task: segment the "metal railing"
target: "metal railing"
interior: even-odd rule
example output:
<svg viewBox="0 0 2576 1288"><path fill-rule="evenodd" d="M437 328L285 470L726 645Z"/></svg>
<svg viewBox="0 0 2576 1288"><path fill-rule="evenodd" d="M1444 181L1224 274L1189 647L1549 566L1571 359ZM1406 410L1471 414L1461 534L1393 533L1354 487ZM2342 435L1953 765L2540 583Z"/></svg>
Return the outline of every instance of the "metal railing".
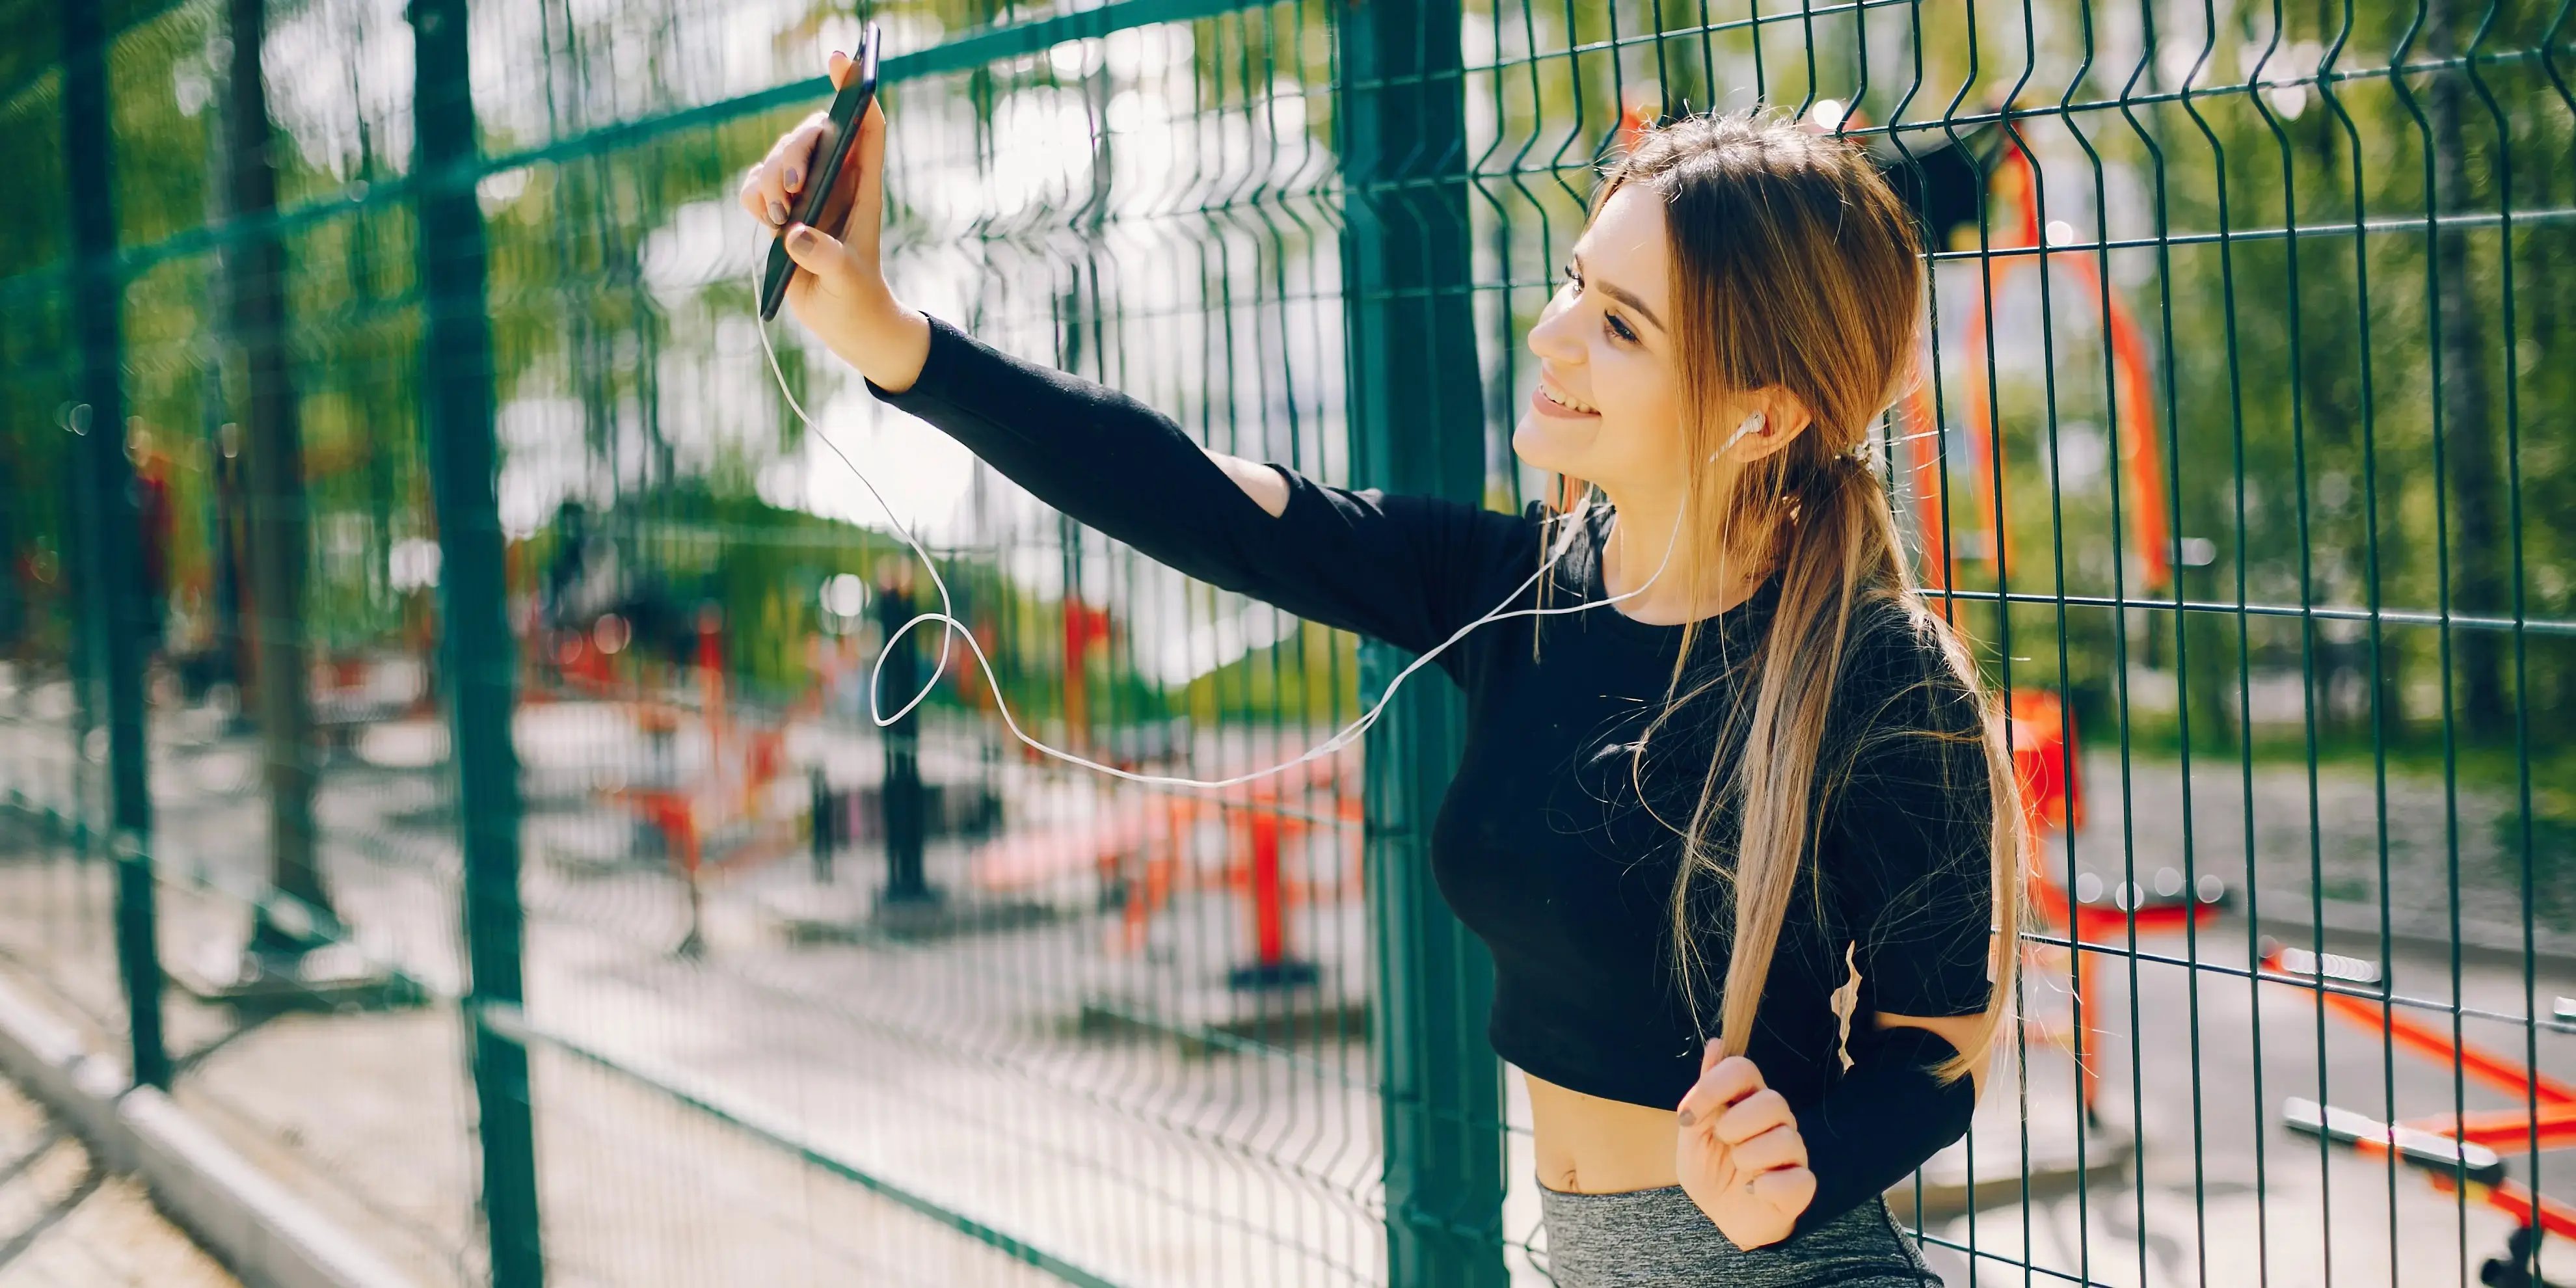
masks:
<svg viewBox="0 0 2576 1288"><path fill-rule="evenodd" d="M1193 583L1057 516L920 425L889 415L794 325L771 333L808 430L771 383L747 288L764 237L730 200L741 170L826 93L819 55L887 28L890 270L903 297L997 345L1133 393L1216 447L1345 482L1516 508L1548 484L1510 452L1523 349L1602 162L1658 117L1767 102L1868 147L1925 223L1931 287L1921 377L1883 420L1880 464L1920 570L2001 694L2047 850L2032 885L2019 1023L1970 1138L1889 1196L1952 1283L2505 1283L2576 1279L2564 1147L2576 1080L2576 506L2570 506L2571 19L2564 3L1749 3L1121 0L1095 6L247 0L29 4L1 9L0 243L0 972L60 1006L254 1159L425 1282L1544 1283L1526 1110L1480 1035L1491 967L1431 889L1424 835L1462 738L1455 690L1408 685L1358 756L1219 796L1116 787L1021 753L963 667L891 731L867 717L868 665L921 598L889 519L923 536L1021 719L1055 745L1195 776L1283 761L1364 711L1407 658Z"/></svg>

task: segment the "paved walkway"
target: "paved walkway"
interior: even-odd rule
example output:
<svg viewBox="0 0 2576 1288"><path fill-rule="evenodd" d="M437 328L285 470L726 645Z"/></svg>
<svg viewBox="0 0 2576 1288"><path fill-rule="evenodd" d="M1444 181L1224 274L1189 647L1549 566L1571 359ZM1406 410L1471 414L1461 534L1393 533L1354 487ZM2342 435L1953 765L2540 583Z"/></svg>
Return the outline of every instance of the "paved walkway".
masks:
<svg viewBox="0 0 2576 1288"><path fill-rule="evenodd" d="M1188 1059L1164 1043L1083 1035L1073 1021L1114 923L1091 890L1058 897L1056 920L935 942L789 943L771 914L803 862L726 873L707 893L703 957L676 957L688 907L663 864L637 856L630 822L586 787L532 791L525 893L530 1014L535 1023L794 1132L831 1154L1123 1284L1374 1284L1382 1261L1374 1066L1362 1031ZM2199 937L2200 972L2156 961L2195 955L2179 934L2140 944L2150 961L2105 969L2094 1015L2108 1122L2143 1139L2137 1172L2087 1189L1935 1223L1936 1259L1955 1287L2043 1278L2160 1288L2253 1282L2321 1288L2466 1282L2502 1240L2501 1217L2283 1128L2279 1100L2301 1094L2384 1115L2425 1114L2453 1103L2448 1073L2409 1056L2390 1061L2363 1030L2320 1023L2305 997L2210 968L2242 966L2254 936L2232 915ZM561 1283L686 1284L875 1282L1021 1283L1034 1271L558 1051L535 1067L548 1247ZM432 1283L471 1283L477 1267L470 1095L453 1011L300 1017L237 1033L221 1017L173 1000L181 1098L255 1160ZM458 865L435 773L345 762L326 775L318 812L341 909L387 955L443 988L456 979ZM111 1023L116 1007L106 867L0 848L0 968L40 959L62 1009ZM256 749L218 741L156 753L165 871L241 883L260 871ZM1976 1128L1981 1158L2039 1157L2074 1132L2064 1072L2037 1059L2028 1085L1999 1069ZM2137 853L2142 876L2175 861L2184 812L2139 768L2124 845L2116 792L2100 790L2082 859ZM2515 1017L2525 1004L2519 971L2399 952L2398 991ZM579 783L589 754L619 766L614 722L565 708L524 750L535 782ZM1183 897L1159 919L1142 957L1178 980L1172 945L1228 943L1245 933L1239 906ZM173 953L237 936L240 908L172 886L163 895L163 940ZM0 720L0 761L21 791L68 799L47 773L68 742L58 731ZM1516 1244L1535 1234L1525 1133L1514 1131L1507 1223ZM2211 870L2225 797L2193 776L2199 871ZM2539 1034L2541 1068L2576 1075L2576 1035ZM2468 1019L2470 1038L2518 1051L2524 1029L2509 1019ZM2323 888L2354 862L2338 806ZM2258 833L2259 873L2306 873ZM2064 1010L2053 981L2033 980L2034 1017ZM2463 853L2465 909L2492 864ZM933 854L934 880L962 889L953 855ZM2413 789L2390 794L2414 826L2423 804ZM2541 979L2542 1013L2564 985ZM2472 1086L2468 1108L2499 1107ZM1521 1282L1539 1282L1516 1246Z"/></svg>
<svg viewBox="0 0 2576 1288"><path fill-rule="evenodd" d="M16 1087L0 1081L0 1288L238 1288L238 1281L161 1215L134 1178L100 1174L87 1148Z"/></svg>

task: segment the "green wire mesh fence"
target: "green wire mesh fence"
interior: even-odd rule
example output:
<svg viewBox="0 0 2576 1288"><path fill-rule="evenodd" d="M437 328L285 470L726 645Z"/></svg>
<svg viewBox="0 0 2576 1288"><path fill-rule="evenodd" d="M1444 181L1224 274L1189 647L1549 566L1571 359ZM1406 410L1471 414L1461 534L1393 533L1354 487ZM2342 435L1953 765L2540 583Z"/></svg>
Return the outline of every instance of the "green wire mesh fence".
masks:
<svg viewBox="0 0 2576 1288"><path fill-rule="evenodd" d="M2576 459L2570 458L2571 10L2563 1L1844 3L1118 0L1103 5L17 0L0 6L0 527L0 980L69 1020L417 1283L1546 1283L1524 1102L1481 1038L1488 967L1430 888L1422 835L1459 737L1455 691L1408 685L1363 748L1215 795L1120 784L1027 752L1000 723L1113 764L1206 778L1288 760L1361 714L1407 658L1186 579L1062 518L867 391L793 323L759 337L750 280L767 240L731 199L743 169L824 96L820 55L886 29L890 270L903 297L1001 347L1128 391L1216 448L1346 482L1517 507L1547 485L1509 451L1526 349L1601 162L1659 117L1767 102L1868 148L1924 222L1931 287L1920 376L1883 421L1879 461L1921 573L2003 696L2039 830L2019 1017L1970 1137L1889 1197L1950 1283L2422 1284L2576 1279L2576 1193L2553 1150L2576 1142ZM961 651L915 713L881 731L867 694L888 631L936 601L895 525L917 534L994 664L992 685ZM937 630L899 640L879 684L889 710L928 677Z"/></svg>

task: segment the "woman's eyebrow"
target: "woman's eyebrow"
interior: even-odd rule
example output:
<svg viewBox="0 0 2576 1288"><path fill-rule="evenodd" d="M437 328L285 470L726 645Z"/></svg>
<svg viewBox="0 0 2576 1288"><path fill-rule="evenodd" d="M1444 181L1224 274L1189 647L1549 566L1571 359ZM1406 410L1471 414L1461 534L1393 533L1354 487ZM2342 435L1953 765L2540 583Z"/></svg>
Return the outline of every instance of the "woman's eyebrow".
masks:
<svg viewBox="0 0 2576 1288"><path fill-rule="evenodd" d="M1584 276L1587 285L1600 290L1634 310L1660 330L1668 329L1648 306L1636 295L1614 284L1592 280L1589 272L1584 269L1583 260L1578 252L1572 255L1578 273Z"/></svg>

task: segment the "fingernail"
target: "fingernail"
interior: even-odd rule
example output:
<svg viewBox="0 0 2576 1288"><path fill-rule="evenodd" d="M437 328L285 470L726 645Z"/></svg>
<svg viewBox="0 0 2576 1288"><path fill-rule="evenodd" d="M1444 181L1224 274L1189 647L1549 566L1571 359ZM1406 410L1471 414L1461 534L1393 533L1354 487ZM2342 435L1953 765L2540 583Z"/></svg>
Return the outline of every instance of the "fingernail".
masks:
<svg viewBox="0 0 2576 1288"><path fill-rule="evenodd" d="M785 185L792 190L797 187L801 180L801 170L791 166L785 173L784 177Z"/></svg>
<svg viewBox="0 0 2576 1288"><path fill-rule="evenodd" d="M1686 1127L1692 1126L1695 1121L1695 1112L1687 1110L1682 1110L1679 1115L1679 1125Z"/></svg>
<svg viewBox="0 0 2576 1288"><path fill-rule="evenodd" d="M791 249L802 250L809 248L815 240L815 235L810 226L800 225L788 234L787 241Z"/></svg>
<svg viewBox="0 0 2576 1288"><path fill-rule="evenodd" d="M783 204L773 199L769 203L769 214L773 224L782 224L786 222L788 213Z"/></svg>

